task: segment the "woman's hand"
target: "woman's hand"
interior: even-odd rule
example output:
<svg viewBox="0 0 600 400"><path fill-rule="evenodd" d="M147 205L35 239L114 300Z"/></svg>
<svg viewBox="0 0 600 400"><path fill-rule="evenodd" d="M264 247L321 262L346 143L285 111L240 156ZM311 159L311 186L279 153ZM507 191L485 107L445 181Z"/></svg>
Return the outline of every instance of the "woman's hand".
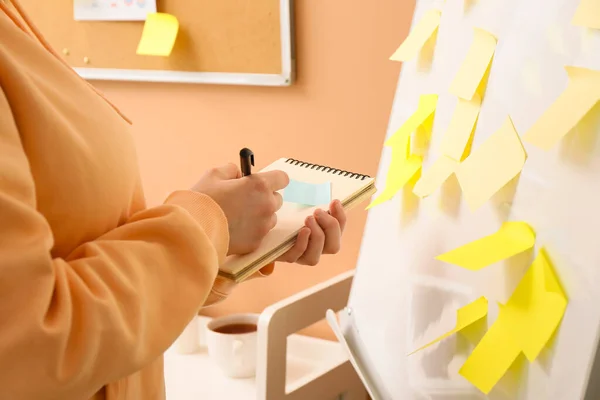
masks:
<svg viewBox="0 0 600 400"><path fill-rule="evenodd" d="M289 182L287 174L281 171L273 171L258 173L242 178L240 169L233 163L222 167L215 168L204 174L192 190L208 195L220 206L227 218L229 226L230 241L228 254L246 254L257 249L265 236L277 223L276 211L280 209L283 203L282 196L277 191L285 188Z"/></svg>
<svg viewBox="0 0 600 400"><path fill-rule="evenodd" d="M313 266L318 263L322 254L336 254L341 249L341 240L346 222L346 214L340 202L337 200L330 204L328 213L320 209L306 219L305 226L300 230L295 246L277 260L279 261Z"/></svg>
<svg viewBox="0 0 600 400"><path fill-rule="evenodd" d="M307 218L305 225L300 231L295 246L277 260L281 262L295 263L307 265L316 265L319 261L322 254L335 254L340 250L342 234L346 223L346 215L339 201L335 201L330 204L329 213L319 210L313 215ZM215 304L225 299L238 284L233 281L217 276L213 289L204 307ZM272 262L247 279L253 279L270 275L275 267Z"/></svg>

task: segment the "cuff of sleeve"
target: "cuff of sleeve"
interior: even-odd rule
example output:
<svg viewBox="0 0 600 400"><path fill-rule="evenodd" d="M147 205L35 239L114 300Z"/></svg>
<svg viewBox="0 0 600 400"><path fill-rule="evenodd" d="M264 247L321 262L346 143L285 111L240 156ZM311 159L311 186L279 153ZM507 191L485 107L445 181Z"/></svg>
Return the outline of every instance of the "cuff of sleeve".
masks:
<svg viewBox="0 0 600 400"><path fill-rule="evenodd" d="M218 275L215 281L208 297L203 306L204 307L209 307L225 300L237 285L234 281L229 280ZM275 263L271 263L250 276L247 280L270 276L274 271Z"/></svg>
<svg viewBox="0 0 600 400"><path fill-rule="evenodd" d="M208 196L194 191L181 190L172 193L166 200L164 204L170 204L179 206L187 210L190 214L200 225L215 248L219 257L219 265L223 263L227 255L229 243L229 235L227 218L222 210L217 203Z"/></svg>
<svg viewBox="0 0 600 400"><path fill-rule="evenodd" d="M212 305L216 304L226 299L233 290L237 285L234 281L224 278L217 274L214 284L208 297L203 306L204 307L208 307Z"/></svg>

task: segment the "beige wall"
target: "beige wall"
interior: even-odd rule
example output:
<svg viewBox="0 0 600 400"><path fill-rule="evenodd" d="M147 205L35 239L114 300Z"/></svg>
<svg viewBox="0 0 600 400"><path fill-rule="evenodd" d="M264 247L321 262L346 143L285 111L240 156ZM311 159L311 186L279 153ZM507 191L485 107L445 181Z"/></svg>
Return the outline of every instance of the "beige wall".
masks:
<svg viewBox="0 0 600 400"><path fill-rule="evenodd" d="M207 167L236 160L240 147L248 146L255 152L259 168L280 157L292 157L375 175L401 64L387 60L407 33L412 15L414 0L296 0L297 83L289 88L265 88L133 83L97 83L98 87L133 119L146 195L150 204L158 204L171 190L190 186ZM205 312L214 315L238 311L261 311L265 306L355 266L366 215L361 209L351 212L341 254L325 257L317 268L281 264L271 278L244 284L224 303ZM320 324L308 330L311 335L330 337L327 325Z"/></svg>

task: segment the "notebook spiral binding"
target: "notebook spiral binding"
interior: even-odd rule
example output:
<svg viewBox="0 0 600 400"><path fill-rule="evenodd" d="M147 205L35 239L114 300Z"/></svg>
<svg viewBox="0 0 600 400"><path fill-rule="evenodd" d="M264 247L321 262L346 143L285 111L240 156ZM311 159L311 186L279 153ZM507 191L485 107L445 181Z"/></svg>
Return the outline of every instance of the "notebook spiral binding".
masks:
<svg viewBox="0 0 600 400"><path fill-rule="evenodd" d="M371 178L370 176L347 171L329 167L317 164L310 163L299 160L289 158L284 162L305 168L308 168L333 174L344 176L350 178L363 180Z"/></svg>

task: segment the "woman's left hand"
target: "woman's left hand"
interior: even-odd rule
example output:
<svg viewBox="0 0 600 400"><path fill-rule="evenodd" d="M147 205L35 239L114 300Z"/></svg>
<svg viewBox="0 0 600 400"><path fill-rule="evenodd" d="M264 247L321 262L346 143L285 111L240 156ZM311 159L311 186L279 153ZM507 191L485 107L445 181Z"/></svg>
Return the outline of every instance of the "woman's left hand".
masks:
<svg viewBox="0 0 600 400"><path fill-rule="evenodd" d="M294 247L277 260L281 262L294 263L313 266L318 263L322 254L334 254L338 253L341 247L341 240L346 222L346 215L340 201L336 200L330 204L328 213L320 209L306 219L305 226L300 230Z"/></svg>
<svg viewBox="0 0 600 400"><path fill-rule="evenodd" d="M315 266L319 261L322 254L334 254L340 251L342 234L346 223L346 214L340 202L336 200L330 204L329 213L319 209L311 216L306 219L305 226L300 230L294 247L276 261ZM210 295L205 303L205 307L219 302L225 299L237 285L234 281L217 276ZM248 279L268 276L274 271L274 262L264 267Z"/></svg>

